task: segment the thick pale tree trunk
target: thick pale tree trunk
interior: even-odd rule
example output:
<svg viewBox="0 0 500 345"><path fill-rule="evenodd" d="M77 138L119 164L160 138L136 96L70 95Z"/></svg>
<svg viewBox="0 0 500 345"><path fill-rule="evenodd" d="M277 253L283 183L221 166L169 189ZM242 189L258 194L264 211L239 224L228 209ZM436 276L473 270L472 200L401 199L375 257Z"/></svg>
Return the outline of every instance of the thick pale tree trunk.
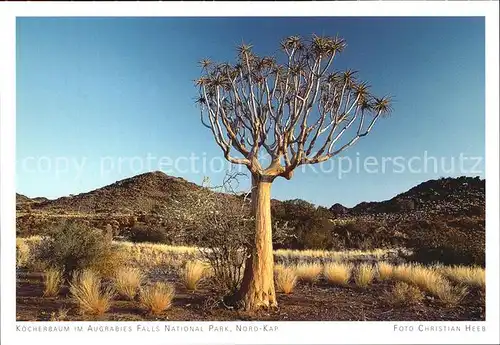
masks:
<svg viewBox="0 0 500 345"><path fill-rule="evenodd" d="M241 303L245 310L255 310L261 308L267 308L277 306L274 283L274 271L272 240L271 211L270 199L271 200L271 182L258 177L252 177L252 207L255 218L255 238L251 255L246 262L244 275L241 287L238 296Z"/></svg>

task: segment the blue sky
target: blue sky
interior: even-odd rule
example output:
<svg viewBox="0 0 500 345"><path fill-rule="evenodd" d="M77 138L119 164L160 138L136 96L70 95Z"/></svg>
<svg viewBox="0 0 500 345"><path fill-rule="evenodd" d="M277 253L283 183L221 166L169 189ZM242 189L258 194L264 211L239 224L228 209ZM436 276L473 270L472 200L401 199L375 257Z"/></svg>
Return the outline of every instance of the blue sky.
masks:
<svg viewBox="0 0 500 345"><path fill-rule="evenodd" d="M335 63L335 68L359 70L359 76L371 84L373 93L394 95L393 116L378 123L370 134L341 155L350 158L353 166L369 157L378 161L378 167L339 172L339 156L329 163L327 171L298 170L292 180L277 179L273 185L272 197L280 199L300 198L327 207L337 202L351 206L363 201L385 200L431 178L466 175L484 177L484 127L485 123L484 88L484 18L327 18L20 18L17 23L17 112L16 147L17 191L32 197L41 196L52 198L85 192L148 170L159 170L200 184L206 174L216 185L224 173L204 172L200 163L194 171L187 163L179 163L176 170L166 161L193 155L207 159L222 156L209 131L199 123L199 111L194 104L196 92L193 82L200 74L198 61L206 57L222 62L235 60L235 47L242 42L252 43L257 54L268 55L278 53L279 42L288 35L338 35L346 39L348 46ZM387 161L383 172L382 157L403 159L404 170ZM347 169L348 163L344 159L341 169Z"/></svg>

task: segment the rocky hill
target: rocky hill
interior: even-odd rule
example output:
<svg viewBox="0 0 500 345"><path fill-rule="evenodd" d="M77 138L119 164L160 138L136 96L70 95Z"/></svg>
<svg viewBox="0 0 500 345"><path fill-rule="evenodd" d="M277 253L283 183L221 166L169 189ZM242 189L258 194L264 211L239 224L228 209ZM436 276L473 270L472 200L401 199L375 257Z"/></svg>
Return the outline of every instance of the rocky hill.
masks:
<svg viewBox="0 0 500 345"><path fill-rule="evenodd" d="M16 194L16 204L31 202L33 200L28 197L24 195L17 193Z"/></svg>
<svg viewBox="0 0 500 345"><path fill-rule="evenodd" d="M95 214L106 213L133 214L143 212L149 213L154 210L159 211L172 205L184 205L189 208L189 200L194 194L202 192L209 192L209 190L180 178L169 176L162 172L157 171L141 174L133 177L118 181L114 183L92 191L71 196L63 197L53 200L46 200L33 205L33 209L46 210L58 210L70 213L80 213Z"/></svg>
<svg viewBox="0 0 500 345"><path fill-rule="evenodd" d="M418 185L405 192L400 194L389 200L378 202L363 202L350 209L339 204L334 204L329 210L337 216L354 216L384 214L399 213L435 214L450 215L462 215L477 216L484 215L485 209L485 180L475 176L475 178L462 176L457 178L443 178L435 180L429 180Z"/></svg>

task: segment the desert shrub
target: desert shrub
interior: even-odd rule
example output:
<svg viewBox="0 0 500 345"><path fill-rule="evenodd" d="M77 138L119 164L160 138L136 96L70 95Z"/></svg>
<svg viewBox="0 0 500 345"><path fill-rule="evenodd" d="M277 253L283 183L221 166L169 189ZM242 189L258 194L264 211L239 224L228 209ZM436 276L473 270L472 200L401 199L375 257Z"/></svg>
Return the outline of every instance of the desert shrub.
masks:
<svg viewBox="0 0 500 345"><path fill-rule="evenodd" d="M369 250L375 248L383 248L398 245L399 243L397 239L393 235L391 231L391 227L383 221L376 221L366 220L353 219L343 222L334 222L331 232L334 237L347 249Z"/></svg>
<svg viewBox="0 0 500 345"><path fill-rule="evenodd" d="M315 216L307 220L298 225L297 230L299 234L300 244L303 249L311 249L326 250L331 249L334 245L334 238L331 231L332 225L329 219L321 217Z"/></svg>
<svg viewBox="0 0 500 345"><path fill-rule="evenodd" d="M407 247L411 248L413 253L407 260L427 265L437 262L447 265L478 265L484 267L485 263L485 231L480 221L470 220L466 217L448 221L438 219L413 221L403 225L411 235L408 240ZM471 225L471 229L466 227Z"/></svg>
<svg viewBox="0 0 500 345"><path fill-rule="evenodd" d="M300 199L294 199L292 200L286 200L281 203L279 208L275 206L273 216L279 219L290 220L288 221L297 220L306 220L311 218L314 216L316 209L314 205L304 200Z"/></svg>
<svg viewBox="0 0 500 345"><path fill-rule="evenodd" d="M277 290L286 294L292 293L294 288L296 284L297 278L294 268L290 267L285 267L280 265L275 267L275 285Z"/></svg>
<svg viewBox="0 0 500 345"><path fill-rule="evenodd" d="M140 302L142 306L152 314L157 315L170 308L173 299L175 294L175 290L172 284L160 282L157 282L152 285L141 288L140 295Z"/></svg>
<svg viewBox="0 0 500 345"><path fill-rule="evenodd" d="M51 231L51 236L44 237L41 241L37 249L36 258L54 267L61 267L66 278L70 277L74 271L90 268L104 276L110 276L123 262L123 255L113 243L111 238L104 235L102 231L91 228L84 225L71 222L68 222Z"/></svg>
<svg viewBox="0 0 500 345"><path fill-rule="evenodd" d="M310 283L314 283L318 279L320 274L321 274L322 269L322 265L318 263L300 263L296 265L295 269L295 273L299 279Z"/></svg>
<svg viewBox="0 0 500 345"><path fill-rule="evenodd" d="M373 280L375 275L375 271L372 265L364 263L359 265L354 276L354 280L357 286L360 287L366 287L371 284Z"/></svg>
<svg viewBox="0 0 500 345"><path fill-rule="evenodd" d="M192 228L195 233L191 237L196 239L202 260L209 264L212 272L212 280L215 286L223 295L234 295L239 288L243 280L245 264L250 252L251 245L254 235L253 219L250 213L250 201L247 197L241 202L222 193L206 193L198 195L193 202L195 207L199 212ZM232 193L230 182L225 181L223 187L225 192Z"/></svg>
<svg viewBox="0 0 500 345"><path fill-rule="evenodd" d="M412 248L412 255L407 258L408 260L423 264L433 264L437 262L449 265L484 265L484 254L473 252L473 250L465 250L465 248L459 249L450 244L451 245L440 245L436 247L426 247Z"/></svg>
<svg viewBox="0 0 500 345"><path fill-rule="evenodd" d="M43 237L39 236L31 236L24 238L16 238L16 247L19 246L20 251L16 254L22 256L16 259L20 259L23 265L22 267L27 269L33 272L43 272L47 269L51 267L48 263L40 259L38 253L40 253L42 241ZM16 261L16 265L18 264Z"/></svg>
<svg viewBox="0 0 500 345"><path fill-rule="evenodd" d="M348 263L340 262L332 262L325 265L323 273L326 279L330 284L346 286L349 282L350 276L351 278L352 265Z"/></svg>
<svg viewBox="0 0 500 345"><path fill-rule="evenodd" d="M134 299L139 289L144 278L142 273L139 269L125 266L117 270L117 271L113 280L115 289L118 294L132 300Z"/></svg>
<svg viewBox="0 0 500 345"><path fill-rule="evenodd" d="M393 288L389 297L391 302L392 303L398 305L408 305L415 304L423 300L424 296L418 287L409 284L404 282L397 282Z"/></svg>
<svg viewBox="0 0 500 345"><path fill-rule="evenodd" d="M273 240L277 248L300 249L308 248L309 249L330 249L334 242L329 230L331 226L328 219L333 215L327 209L318 207L317 209L312 203L299 199L295 199L271 204L272 219L282 224L287 224L287 230L283 241L279 243Z"/></svg>
<svg viewBox="0 0 500 345"><path fill-rule="evenodd" d="M378 276L380 280L385 280L390 279L393 277L394 271L394 266L386 262L379 262L377 265Z"/></svg>
<svg viewBox="0 0 500 345"><path fill-rule="evenodd" d="M129 240L134 242L168 243L168 235L166 231L162 227L151 225L135 225L127 231L126 235Z"/></svg>
<svg viewBox="0 0 500 345"><path fill-rule="evenodd" d="M82 271L75 271L73 274L73 278L70 284L70 292L74 301L78 306L82 314L97 315L103 315L110 307L114 292L111 287L103 287L99 275L90 269L87 269Z"/></svg>
<svg viewBox="0 0 500 345"><path fill-rule="evenodd" d="M189 290L196 290L199 283L203 278L208 267L201 261L197 260L198 261L191 261L187 262L182 271L181 276L182 281L185 287Z"/></svg>
<svg viewBox="0 0 500 345"><path fill-rule="evenodd" d="M52 297L57 296L60 290L61 285L62 281L62 273L60 269L50 268L45 271L43 275L44 287L44 297Z"/></svg>

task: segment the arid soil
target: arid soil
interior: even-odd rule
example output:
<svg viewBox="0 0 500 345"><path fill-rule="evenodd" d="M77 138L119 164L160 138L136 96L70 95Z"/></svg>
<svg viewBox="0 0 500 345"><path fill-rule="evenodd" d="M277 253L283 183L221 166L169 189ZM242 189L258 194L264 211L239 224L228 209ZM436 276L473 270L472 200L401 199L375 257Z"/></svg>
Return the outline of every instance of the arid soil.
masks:
<svg viewBox="0 0 500 345"><path fill-rule="evenodd" d="M148 315L141 307L138 301L128 301L120 298L113 301L111 309L104 315L94 320L125 321L157 320L196 321L258 320L291 321L449 321L485 321L485 302L484 293L478 289L471 290L465 299L457 306L446 306L427 295L423 302L413 305L394 305L388 293L394 282L376 282L365 289L359 288L352 284L347 287L333 287L320 280L314 284L299 283L291 295L278 293L279 308L269 311L263 311L251 314L232 310L219 303L214 294L206 285L202 284L196 292L187 291L182 285L176 283L176 296L171 308L158 317ZM64 320L89 320L89 316L82 316L68 296L68 287L64 285L58 297L51 298L43 297L43 286L41 274L18 271L16 316L18 321L50 320L53 312L56 316L60 309L68 310L67 316Z"/></svg>

